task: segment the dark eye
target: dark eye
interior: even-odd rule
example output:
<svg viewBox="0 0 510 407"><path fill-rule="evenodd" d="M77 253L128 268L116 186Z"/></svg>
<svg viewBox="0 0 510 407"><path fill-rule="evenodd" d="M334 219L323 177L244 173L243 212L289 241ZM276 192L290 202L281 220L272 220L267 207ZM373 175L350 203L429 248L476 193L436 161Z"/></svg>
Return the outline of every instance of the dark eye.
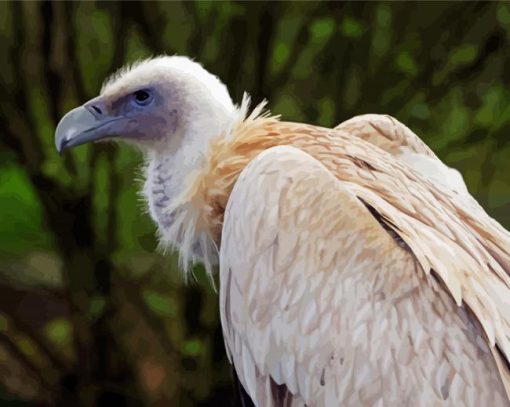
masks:
<svg viewBox="0 0 510 407"><path fill-rule="evenodd" d="M133 93L133 99L136 104L140 106L145 106L149 104L151 102L152 98L152 94L147 90L139 90Z"/></svg>

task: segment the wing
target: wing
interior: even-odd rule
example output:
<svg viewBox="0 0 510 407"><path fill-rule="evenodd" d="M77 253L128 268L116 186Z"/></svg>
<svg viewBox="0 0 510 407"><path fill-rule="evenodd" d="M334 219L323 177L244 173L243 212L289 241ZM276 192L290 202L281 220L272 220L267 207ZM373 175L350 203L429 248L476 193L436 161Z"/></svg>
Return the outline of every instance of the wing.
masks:
<svg viewBox="0 0 510 407"><path fill-rule="evenodd" d="M467 193L468 191L461 174L455 169L447 167L421 139L405 125L389 115L371 114L366 114L354 117L338 125L335 129L345 131L375 145L404 162L431 180L460 193Z"/></svg>
<svg viewBox="0 0 510 407"><path fill-rule="evenodd" d="M232 192L226 209L220 253L220 302L222 323L227 350L244 387L257 405L391 405L395 404L434 405L441 401L447 404L483 405L506 405L507 401L502 381L482 330L467 308L458 307L432 274L426 272L413 250L382 222L372 207L361 200L350 183L331 173L323 164L301 150L286 145L269 149L259 155L243 170Z"/></svg>
<svg viewBox="0 0 510 407"><path fill-rule="evenodd" d="M406 150L422 155L436 158L434 153L415 133L402 123L396 119L388 115L374 114L366 114L354 117L336 126L334 130L342 130L354 135L373 144L397 157L401 155Z"/></svg>

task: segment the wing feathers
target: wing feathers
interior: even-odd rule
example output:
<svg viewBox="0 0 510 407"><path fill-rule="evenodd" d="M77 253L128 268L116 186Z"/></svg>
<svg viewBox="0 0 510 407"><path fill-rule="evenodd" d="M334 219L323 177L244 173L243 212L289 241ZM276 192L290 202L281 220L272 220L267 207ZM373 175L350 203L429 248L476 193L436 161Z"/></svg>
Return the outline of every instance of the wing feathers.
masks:
<svg viewBox="0 0 510 407"><path fill-rule="evenodd" d="M457 170L449 168L440 161L429 147L413 132L406 126L394 118L388 115L368 114L354 117L338 125L335 129L347 132L378 147L404 162L435 183L442 184L459 193L468 194L467 188L461 175Z"/></svg>
<svg viewBox="0 0 510 407"><path fill-rule="evenodd" d="M238 176L256 156L272 147L284 145L293 146L305 152L325 168L330 184L334 178L341 187L342 197L352 196L363 211L359 217L372 219L367 207L377 214L379 232L390 239L391 246L371 254L373 260L401 248L413 261L413 275L418 274L436 290L435 296L428 299L432 303L446 291L464 308L472 309L472 315L483 328L482 342L496 343L507 361L510 354L510 234L487 215L474 199L450 183L437 182L401 156L405 149L440 164L438 172L442 178L448 178L448 170L412 132L393 119L377 117L364 121L362 131L350 125L338 130L285 122L270 117L252 118L236 125L228 137L215 139L203 171L182 198L189 207L206 208L196 214L196 230L205 232L219 243L221 237L221 252L228 248L229 256L244 260L231 273L238 276L232 281L230 299L230 327L235 325L236 305L259 294L260 301L251 305L259 321L270 319L277 330L282 324L271 319L272 310L284 304L298 318L304 310L298 307L309 287L328 287L318 271L338 266L339 257L344 258L346 263L340 266L352 268L366 261L346 255L359 248L367 231L342 235L341 241L346 243L343 254L338 256L329 237L319 260L311 264L309 246L303 247L304 242L313 242L314 249L319 253L321 242L313 231L324 229L331 233L343 227L337 214L345 207L324 205L332 198L312 182L310 188L314 193L297 193L288 174L310 161L297 159L290 165L243 177ZM231 216L224 211L234 185L251 193L236 194L236 206L250 211L243 214L244 222L232 221L229 230L235 240L222 236L221 225ZM335 290L331 296L327 291L318 293L336 306L340 306L350 291ZM289 341L285 334L258 341L266 348L268 341L280 348ZM302 229L303 237L293 233L278 234L291 218L295 214L293 230ZM275 274L272 280L255 284L268 270L289 271ZM313 278L304 276L303 271L315 266ZM317 306L319 310L330 308L328 303ZM331 327L339 323L332 314ZM464 379L469 378L469 369L464 369ZM314 178L318 175L313 171L306 176ZM245 340L234 335L233 342ZM294 347L289 350L289 354L299 351ZM296 323L288 328L297 329ZM323 188L332 189L329 183ZM387 121L381 125L377 120ZM386 359L384 365L392 363Z"/></svg>
<svg viewBox="0 0 510 407"><path fill-rule="evenodd" d="M233 281L220 289L222 322L228 346L235 365L242 364L241 381L258 405L277 405L270 383L284 384L293 395L292 405L324 405L329 400L349 405L377 402L388 404L399 402L429 405L445 399L471 405L490 403L504 405L504 389L481 330L463 311L452 303L432 277L425 274L434 269L459 303L462 299L469 303L491 341L504 337L500 311L489 298L487 282L483 284L469 275L481 265L459 245L443 244L449 237L434 228L425 215L423 223L416 205L409 202L409 214L394 202L389 189L387 200L374 192L371 184L356 183L347 176L357 164L337 154L331 164L322 156L322 163L294 147L281 146L269 149L258 156L243 170L231 194L225 214L220 254L221 281ZM380 214L411 249L402 248L375 219L360 198ZM379 165L367 168L385 181L383 168L388 165L383 158ZM256 369L247 369L246 348L252 358ZM417 178L417 184L408 184L403 187L424 188ZM453 220L452 236L461 231ZM385 169L394 175L406 169ZM460 363L443 365L444 360L456 360ZM436 216L442 212L432 206L430 210ZM465 354L476 355L466 359Z"/></svg>

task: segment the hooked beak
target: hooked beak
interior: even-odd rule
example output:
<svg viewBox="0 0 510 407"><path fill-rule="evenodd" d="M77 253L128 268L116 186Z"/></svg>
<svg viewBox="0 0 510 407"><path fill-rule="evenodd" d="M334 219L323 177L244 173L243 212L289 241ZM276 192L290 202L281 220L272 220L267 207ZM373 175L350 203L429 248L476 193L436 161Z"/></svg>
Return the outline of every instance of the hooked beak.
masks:
<svg viewBox="0 0 510 407"><path fill-rule="evenodd" d="M106 114L106 110L104 104L97 98L85 104L68 112L59 122L55 134L55 147L60 154L65 148L72 147L113 136L119 131L118 125L114 127L114 123L126 118L123 117L112 117Z"/></svg>

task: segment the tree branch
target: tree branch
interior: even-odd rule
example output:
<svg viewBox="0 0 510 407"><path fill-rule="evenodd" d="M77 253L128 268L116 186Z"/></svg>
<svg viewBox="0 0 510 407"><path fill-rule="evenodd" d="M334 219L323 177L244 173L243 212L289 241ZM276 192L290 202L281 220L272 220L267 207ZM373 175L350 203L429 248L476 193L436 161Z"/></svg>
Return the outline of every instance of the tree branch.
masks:
<svg viewBox="0 0 510 407"><path fill-rule="evenodd" d="M312 11L310 11L307 17L302 19L301 25L291 47L291 52L284 66L280 69L280 73L272 78L270 82L270 86L275 89L284 89L292 78L291 73L292 69L298 60L304 49L305 49L310 37L309 30L311 20L312 21L320 15L321 15L321 11L319 7L315 7Z"/></svg>
<svg viewBox="0 0 510 407"><path fill-rule="evenodd" d="M5 312L12 320L17 329L22 332L33 341L36 346L52 365L54 369L62 373L66 372L70 367L70 365L54 352L51 349L47 342L40 333L35 330L31 325L26 323L13 312Z"/></svg>
<svg viewBox="0 0 510 407"><path fill-rule="evenodd" d="M5 347L18 362L24 366L26 370L36 377L38 382L42 384L50 394L55 394L55 387L47 380L47 376L43 374L39 368L23 353L10 337L6 335L2 332L0 332L0 343L3 343Z"/></svg>
<svg viewBox="0 0 510 407"><path fill-rule="evenodd" d="M256 103L257 103L270 96L270 87L267 86L266 80L268 72L271 53L274 40L274 35L276 28L274 17L280 15L279 11L282 7L280 3L273 2L268 5L264 4L259 11L259 16L258 23L259 31L257 39L257 44L258 54L256 76L256 84L254 94L252 95Z"/></svg>
<svg viewBox="0 0 510 407"><path fill-rule="evenodd" d="M30 88L23 73L27 71L23 67L22 54L25 48L26 39L24 30L26 26L22 8L23 3L15 2L11 3L13 19L13 31L12 36L16 39L16 43L11 45L10 50L10 54L13 68L14 80L13 98L16 104L16 110L23 118L23 122L27 124L27 129L16 129L15 133L19 139L22 147L21 152L25 161L32 172L37 172L44 160L44 155L40 140L37 136L36 126L30 115L30 110L26 90ZM12 124L12 118L6 122Z"/></svg>
<svg viewBox="0 0 510 407"><path fill-rule="evenodd" d="M166 22L157 11L156 3L132 2L120 8L125 8L129 13L130 19L140 27L143 36L150 49L152 49L155 53L159 54L171 52L169 51L163 42L161 33L163 32Z"/></svg>

